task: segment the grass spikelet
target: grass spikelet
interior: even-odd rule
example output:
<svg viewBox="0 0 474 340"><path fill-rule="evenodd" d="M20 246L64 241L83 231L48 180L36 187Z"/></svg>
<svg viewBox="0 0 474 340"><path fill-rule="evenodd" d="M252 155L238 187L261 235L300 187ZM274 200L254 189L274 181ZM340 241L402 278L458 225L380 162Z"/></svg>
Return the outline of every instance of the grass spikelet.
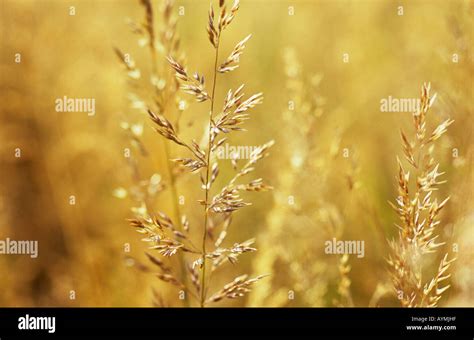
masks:
<svg viewBox="0 0 474 340"><path fill-rule="evenodd" d="M402 163L398 158L398 175L397 179L398 197L395 203L390 203L400 218L398 238L389 241L391 252L388 261L393 286L403 307L435 307L449 286L446 282L449 277L448 270L454 259L448 260L448 253L444 255L435 276L423 285L424 259L430 254L437 254L445 243L438 241L439 237L438 230L441 223L439 214L448 201L449 197L439 202L436 194L439 186L447 181L438 179L445 173L439 171L440 166L433 157L434 143L447 131L447 127L453 123L449 118L437 126L431 133L427 133L428 127L427 117L430 109L434 103L436 95L430 96L430 84L424 84L421 93L421 104L418 110L413 113L414 137L411 141L402 130L401 137L405 158L409 164L411 172L405 169Z"/></svg>

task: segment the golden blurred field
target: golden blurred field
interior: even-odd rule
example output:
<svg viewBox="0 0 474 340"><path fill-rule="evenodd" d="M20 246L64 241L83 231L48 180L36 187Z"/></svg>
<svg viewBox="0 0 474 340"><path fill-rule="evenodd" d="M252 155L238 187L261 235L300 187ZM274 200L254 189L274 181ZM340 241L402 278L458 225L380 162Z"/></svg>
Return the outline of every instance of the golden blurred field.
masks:
<svg viewBox="0 0 474 340"><path fill-rule="evenodd" d="M236 17L221 39L222 57L228 55L236 43L251 33L237 70L219 78L215 97L220 106L228 90L245 83L246 95L263 91L264 101L252 111L243 131L230 136L229 145L257 146L275 140L269 156L258 164L254 178L262 177L274 190L242 196L253 205L237 210L227 239L229 245L255 237L256 253L243 254L236 265L227 264L209 286L214 292L240 274L269 274L242 299L219 301L216 306L398 306L387 269L389 250L386 240L396 237L398 218L389 204L397 198L398 157L403 158L400 129L413 133L411 112L380 112L382 98L419 98L421 85L428 81L438 96L429 114L430 130L449 117L455 121L437 142L434 154L447 183L441 185L436 195L451 198L442 212L437 232L444 245L425 266L429 279L446 251L458 259L451 266L450 289L442 295L439 306L474 306L474 273L473 136L472 132L474 56L473 52L474 2L457 0L376 1L372 0L242 0ZM153 71L147 44L139 44L140 36L131 32L126 18L140 24L145 21L145 9L139 1L123 0L0 0L0 102L0 239L39 240L39 257L0 254L0 306L152 306L153 287L168 306L182 306L175 288L132 266L130 256L146 264L146 245L126 220L134 217L131 208L139 206L130 191L138 178L159 180L167 187L149 200L149 208L174 216L175 198L171 195L164 139L155 132L145 108L132 107L129 93L136 93L114 51L115 47L132 56L141 72L141 85L148 84ZM176 0L171 14L177 21L180 54L191 72L198 69L211 84L214 56L206 31L209 0ZM199 175L185 174L176 182L177 195L185 198L180 208L189 220L194 241L199 243L203 226ZM202 139L210 106L195 102L191 95L180 93L175 101L187 100L180 118L180 131L186 140ZM325 241L333 239L365 241L365 257L348 256L349 271L341 277L341 261L347 260L325 252ZM55 111L56 98L95 98L95 114ZM157 70L167 90L173 86L170 67L161 48L157 48ZM143 133L137 132L149 155L143 156L123 122L143 127ZM231 160L223 160L216 186L223 186L232 175ZM164 2L153 0L156 30L164 24L159 11ZM169 142L168 149L174 158L182 156L178 146ZM133 162L123 155L126 148L131 150ZM173 257L170 266L179 265ZM152 102L149 92L143 96ZM167 117L176 117L176 109ZM14 157L19 148L22 157Z"/></svg>

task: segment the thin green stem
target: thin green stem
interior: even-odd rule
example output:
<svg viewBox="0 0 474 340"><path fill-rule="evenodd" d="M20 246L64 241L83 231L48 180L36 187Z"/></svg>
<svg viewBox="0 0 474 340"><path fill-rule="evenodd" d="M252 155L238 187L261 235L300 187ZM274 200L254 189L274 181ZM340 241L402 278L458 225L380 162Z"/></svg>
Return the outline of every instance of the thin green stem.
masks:
<svg viewBox="0 0 474 340"><path fill-rule="evenodd" d="M175 220L178 226L178 231L184 231L181 223L181 215L178 200L177 190L176 183L176 179L173 173L172 168L170 164L170 152L168 143L167 139L163 141L163 145L164 143L165 160L167 167L168 176L170 183L174 213ZM186 265L185 260L183 255L180 251L178 254L178 260L180 267L180 276L183 283L186 284L187 277L186 272ZM156 50L150 46L151 63L152 69L151 71L154 78L158 77L158 72ZM170 100L167 96L163 96L161 106L162 110L167 111ZM190 303L186 293L185 295L184 302L185 306L189 307ZM159 91L156 89L156 96L160 95Z"/></svg>
<svg viewBox="0 0 474 340"><path fill-rule="evenodd" d="M201 288L201 293L200 306L204 308L206 296L206 242L207 238L208 218L208 209L209 203L208 203L210 187L209 189L210 162L211 154L212 119L214 108L215 98L215 94L217 75L217 68L219 49L219 36L215 50L215 58L213 74L213 83L211 99L211 104L209 116L208 133L209 134L208 141L207 153L206 157L207 161L205 183L205 193L204 216L204 223L202 243L202 259Z"/></svg>
<svg viewBox="0 0 474 340"><path fill-rule="evenodd" d="M164 140L165 151L165 155L170 184L174 212L175 220L178 226L178 231L183 231L181 220L181 214L179 206L178 197L177 192L176 179L169 162L170 156L168 141ZM187 277L186 272L186 264L182 252L178 252L178 259L180 266L180 276L183 283L186 284ZM184 302L186 307L190 306L189 300L185 294Z"/></svg>

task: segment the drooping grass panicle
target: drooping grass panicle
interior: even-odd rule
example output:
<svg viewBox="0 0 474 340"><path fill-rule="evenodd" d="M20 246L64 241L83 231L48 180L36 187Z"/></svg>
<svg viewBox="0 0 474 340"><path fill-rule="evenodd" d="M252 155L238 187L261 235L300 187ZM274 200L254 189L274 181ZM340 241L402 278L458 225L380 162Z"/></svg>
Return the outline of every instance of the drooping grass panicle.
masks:
<svg viewBox="0 0 474 340"><path fill-rule="evenodd" d="M176 30L177 26L177 19L173 14L174 2L170 0L163 0L160 6L155 7L150 0L140 0L139 4L144 8L144 18L142 22L128 21L133 33L137 34L139 45L146 47L150 56L149 78L144 77L148 72L140 70L130 53L126 53L119 48L115 48L115 52L127 72L127 76L130 86L129 96L131 103L131 108L136 109L141 113L148 112L155 124L155 129L160 133L176 143L180 143L177 137L181 115L186 106L184 100L178 96L178 82L168 67L165 56L173 54L178 56L180 40ZM142 240L150 244L151 249L157 250L164 256L171 256L178 253L180 267L172 280L169 271L156 275L159 279L172 283L180 282L186 285L186 265L179 249L183 251L193 251L183 243L189 243L184 226L182 224L183 217L179 207L177 191L177 184L178 176L182 173L178 170L179 162L174 166L169 161L172 151L164 139L164 151L167 167L167 178L163 179L160 174L154 174L150 180L149 185L141 188L140 196L145 197L138 201L139 207L132 207L135 216L130 222L138 231L148 236ZM164 213L159 213L161 220L156 218L154 202L148 198L150 192L157 194L169 188L173 210L172 217L176 223L163 223ZM132 136L132 144L136 144L143 155L149 154L142 140L144 122L136 123L127 121L122 123L122 127ZM140 169L138 157L133 157L133 151L129 158L134 166L137 182L144 183L138 175ZM183 302L189 306L187 295ZM128 192L138 192L134 187ZM143 119L141 114L137 119ZM153 191L151 185L156 187ZM133 262L138 265L137 261Z"/></svg>
<svg viewBox="0 0 474 340"><path fill-rule="evenodd" d="M204 147L193 140L187 141L183 138L173 122L164 115L160 106L155 109L148 108L148 113L157 132L167 140L171 141L183 150L187 150L185 156L171 159L191 172L199 174L204 198L198 202L203 208L202 242L199 247L194 246L184 227L189 225L188 221L179 221L183 228L176 228L177 223L163 213L146 213L131 221L138 231L146 235L144 241L151 242L150 249L157 251L159 255L167 257L184 254L192 258L186 267L187 281L180 280L168 270L164 270L160 262L151 257L148 258L162 270L158 278L188 292L201 307L226 298L231 299L242 296L250 291L250 287L264 276L249 278L245 275L239 277L209 298L208 293L211 277L215 270L226 263L236 264L239 256L256 251L253 239L228 246L224 246L234 212L249 204L239 196L242 191L256 192L270 190L271 186L267 185L259 178L243 182L241 181L255 170L256 163L268 155L268 149L273 145L273 141L264 144L253 151L248 162L239 169L234 161L233 166L238 170L230 181L214 194L213 185L220 173L218 160L212 155L227 139L226 135L234 131L243 131L242 125L249 117L249 111L262 103L263 96L260 92L244 99L243 84L234 91L229 90L225 98L222 111L216 109L217 98L215 97L219 73L228 73L236 69L246 44L249 40L250 34L236 45L228 58L219 64L219 48L223 31L231 24L239 9L239 1L236 0L228 11L225 1L220 1L217 16L211 3L209 12L207 29L209 39L214 50L213 70L210 91L206 86L205 76L197 72L191 75L182 62L170 53L167 58L182 91L193 96L197 102L209 102L210 107L207 119L208 130L207 143ZM218 236L213 235L219 231Z"/></svg>

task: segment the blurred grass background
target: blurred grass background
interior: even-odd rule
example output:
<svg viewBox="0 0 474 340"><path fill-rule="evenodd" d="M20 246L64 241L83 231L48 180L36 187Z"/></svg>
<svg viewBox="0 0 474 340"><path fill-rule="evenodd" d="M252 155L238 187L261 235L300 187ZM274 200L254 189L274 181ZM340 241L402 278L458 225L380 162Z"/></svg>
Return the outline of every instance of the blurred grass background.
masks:
<svg viewBox="0 0 474 340"><path fill-rule="evenodd" d="M287 90L283 51L290 46L295 50L305 75L322 74L318 95L325 99L324 111L311 138L322 149L316 152L320 168L328 173L324 186L318 180L318 166L306 168L298 190L294 191L298 219L285 217L294 222L285 237L277 237L281 250L295 255L304 243L324 243L323 227L314 214L333 205L338 212L344 239L363 239L366 244L366 258L351 260L351 291L356 305L367 306L378 283L387 281L385 260L388 250L382 239L394 235L396 218L387 202L395 198L396 155L402 155L399 128L409 129L411 121L409 113L380 112L380 99L389 97L418 98L421 84L429 80L438 97L433 113L436 121L449 117L455 120L437 153L448 182L441 192L452 197L443 215L443 239L460 244L453 276L453 287L442 301L443 305L474 306L474 262L472 137L473 87L473 1L425 1L258 1L242 0L241 8L231 28L225 32L223 47L225 55L247 34L252 33L238 70L220 81L217 94L221 99L228 90L245 82L247 93L263 91L266 99L246 125L248 132L232 138L234 145L259 145L271 139L277 140L271 155L259 168L259 174L275 187L274 193L260 194L251 207L239 211L234 222L232 241L257 236L256 248L272 237L266 229L269 214L279 207L277 177L292 167L283 147L300 132L287 129L283 114L290 100ZM124 244L131 243L131 256L142 257L144 246L125 220L130 217L130 200L118 200L111 194L115 188L131 184L129 171L122 152L128 144L119 123L130 113L127 83L113 50L115 46L131 53L145 75L149 70L147 48L141 48L125 23L125 18L141 21L144 15L138 1L118 1L0 0L0 96L2 104L0 108L0 238L39 240L40 257L0 256L0 306L149 306L152 285L172 299L172 289L124 264ZM178 17L178 31L190 70L198 70L210 78L212 52L205 31L209 1L176 1L175 10L184 5L185 15ZM337 283L336 264L317 246L306 252L298 282L312 288L323 281L328 293L322 300L307 295L282 305L329 305ZM268 260L271 278L261 291L231 305L279 305L254 296L272 294L276 289L291 290L296 282L286 282L286 264ZM143 139L152 155L141 170L146 175L165 172L162 141L146 121ZM54 100L61 97L96 98L96 114L55 112ZM187 137L202 134L207 107L189 101L190 105L183 115ZM193 177L180 182L180 193L189 198L184 206L194 228L199 229L199 213L193 200L197 190L197 179ZM348 148L353 156L346 160L339 151L329 162L324 146L335 142L340 137L339 149ZM253 257L264 256L258 253L243 259L237 272L253 272ZM319 263L330 269L313 278L306 266ZM165 193L155 202L162 210L170 209L169 198ZM347 177L354 175L358 190L347 188ZM393 298L387 297L381 305L395 305ZM22 158L14 158L15 147L22 150ZM77 202L73 207L68 202L70 195L75 195ZM396 15L399 5L404 5L404 16ZM21 64L14 63L15 53L21 53ZM452 63L453 52L459 54L459 63ZM453 147L459 150L459 158L451 157ZM348 174L356 161L358 174ZM349 63L343 63L343 53L349 53ZM69 16L69 6L75 6L76 14ZM76 300L69 299L70 290L76 291ZM383 238L379 235L374 223L383 229ZM289 6L294 6L294 15L288 15Z"/></svg>

